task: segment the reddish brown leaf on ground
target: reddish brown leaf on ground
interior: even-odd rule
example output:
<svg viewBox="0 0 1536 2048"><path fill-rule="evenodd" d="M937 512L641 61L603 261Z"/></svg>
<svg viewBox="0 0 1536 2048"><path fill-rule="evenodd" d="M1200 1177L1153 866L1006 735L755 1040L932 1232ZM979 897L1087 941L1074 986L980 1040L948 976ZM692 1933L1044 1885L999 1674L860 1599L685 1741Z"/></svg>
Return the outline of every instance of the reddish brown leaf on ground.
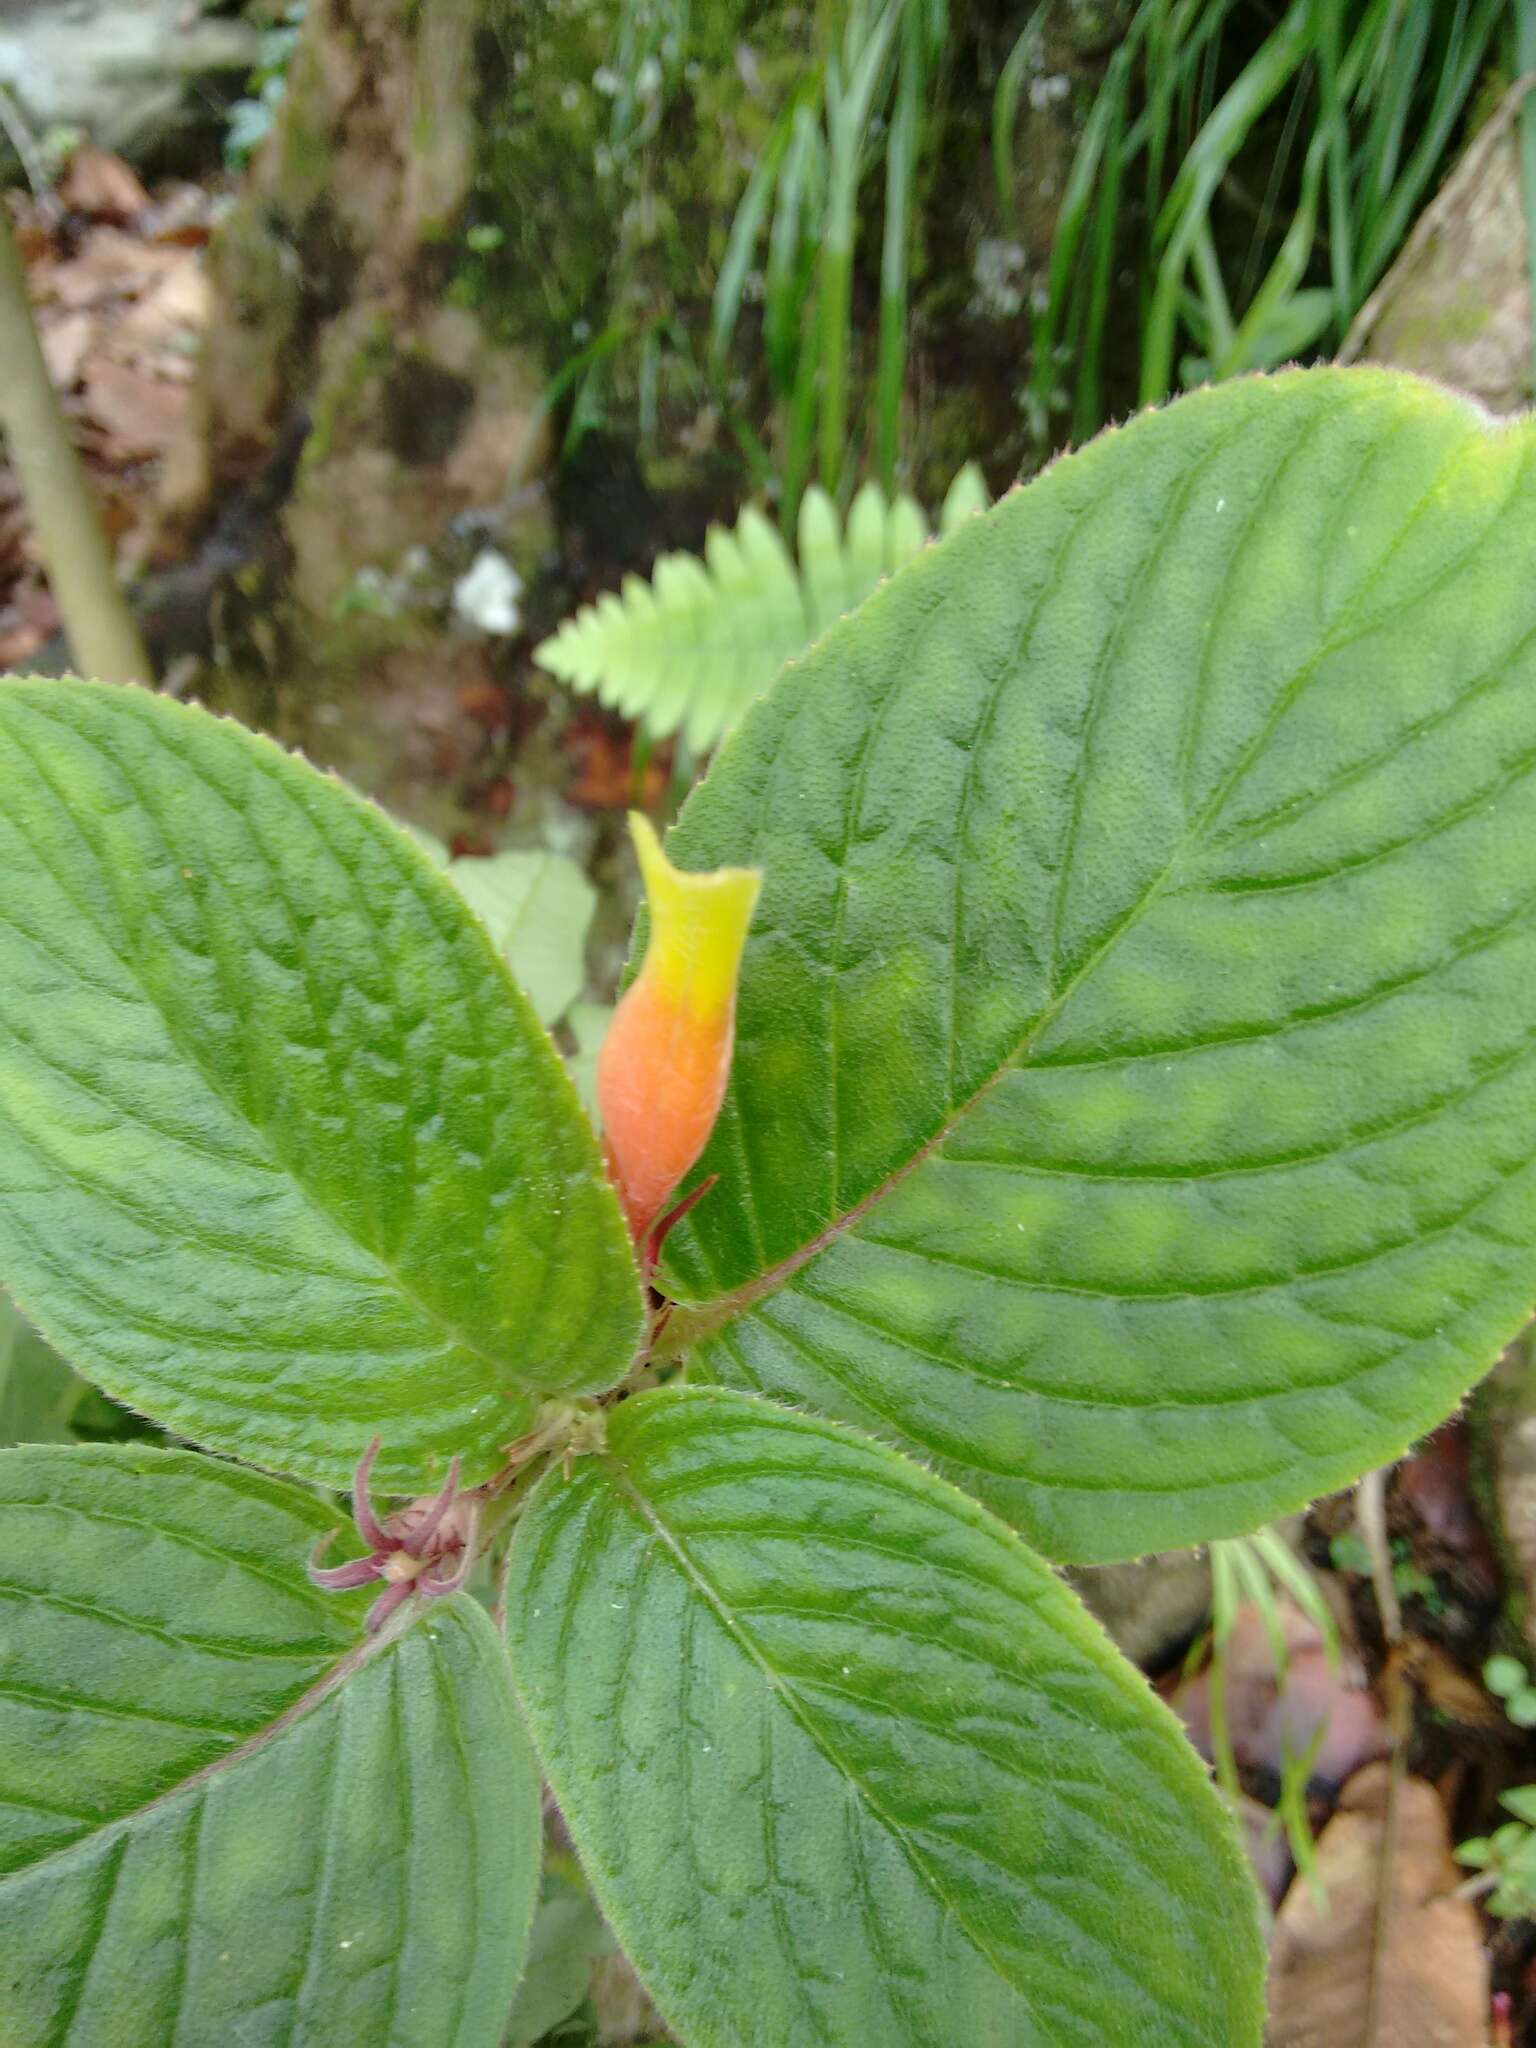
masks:
<svg viewBox="0 0 1536 2048"><path fill-rule="evenodd" d="M575 775L565 794L570 803L585 809L623 809L636 805L649 811L659 804L666 785L667 769L665 762L653 756L644 773L642 790L635 791L632 763L632 739L603 724L587 722L578 716L565 735L565 744L575 766Z"/></svg>
<svg viewBox="0 0 1536 2048"><path fill-rule="evenodd" d="M58 185L58 195L66 207L96 219L125 223L140 215L150 204L149 194L130 166L112 152L87 145L75 151Z"/></svg>
<svg viewBox="0 0 1536 2048"><path fill-rule="evenodd" d="M1363 1763L1385 1754L1391 1741L1378 1707L1356 1659L1346 1653L1339 1676L1332 1671L1318 1627L1288 1600L1278 1603L1289 1663L1284 1684L1278 1682L1271 1644L1257 1609L1249 1602L1237 1612L1225 1656L1228 1727L1236 1760L1241 1768L1279 1775L1286 1756L1304 1754L1321 1723L1328 1724L1312 1766L1312 1777L1335 1785L1344 1781ZM1212 1754L1209 1693L1212 1673L1209 1667L1177 1688L1170 1703L1185 1723L1192 1740L1208 1757Z"/></svg>
<svg viewBox="0 0 1536 2048"><path fill-rule="evenodd" d="M1355 1775L1344 1790L1339 1809L1318 1840L1318 1861L1328 1900L1321 1906L1303 1881L1294 1882L1279 1912L1272 1947L1267 2048L1484 2048L1489 2038L1489 1990L1478 1915L1470 1902L1448 1896L1462 1876L1451 1859L1447 1816L1431 1785L1406 1775L1398 1784L1392 1818L1391 1766L1376 1762Z"/></svg>
<svg viewBox="0 0 1536 2048"><path fill-rule="evenodd" d="M62 392L70 392L78 382L84 359L95 337L95 323L90 313L82 310L67 313L50 321L39 321L40 340L52 382Z"/></svg>
<svg viewBox="0 0 1536 2048"><path fill-rule="evenodd" d="M83 373L85 409L104 434L106 452L120 460L142 459L160 454L179 428L188 399L188 388L101 355L91 356Z"/></svg>
<svg viewBox="0 0 1536 2048"><path fill-rule="evenodd" d="M149 289L166 271L187 260L187 251L155 246L116 227L102 226L84 236L74 256L30 274L35 297L45 304L51 301L69 309L96 307L116 299L137 297Z"/></svg>
<svg viewBox="0 0 1536 2048"><path fill-rule="evenodd" d="M207 243L224 200L217 191L186 181L179 181L157 187L153 202L134 224L147 239L158 243L199 249Z"/></svg>

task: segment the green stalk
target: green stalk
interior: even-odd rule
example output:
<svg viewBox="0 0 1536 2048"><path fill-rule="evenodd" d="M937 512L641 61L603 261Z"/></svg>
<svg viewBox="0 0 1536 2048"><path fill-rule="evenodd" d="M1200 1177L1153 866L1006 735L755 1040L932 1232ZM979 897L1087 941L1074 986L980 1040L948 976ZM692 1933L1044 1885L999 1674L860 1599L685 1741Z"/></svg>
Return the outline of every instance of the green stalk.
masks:
<svg viewBox="0 0 1536 2048"><path fill-rule="evenodd" d="M809 476L816 424L817 328L814 302L801 344L800 357L790 401L783 448L780 525L786 541L794 540L801 498Z"/></svg>
<svg viewBox="0 0 1536 2048"><path fill-rule="evenodd" d="M835 497L841 480L847 437L847 391L850 348L857 189L870 112L904 0L890 0L861 48L851 33L843 53L850 69L846 88L843 84L843 65L834 59L827 68L827 106L830 154L829 192L821 258L818 303L820 374L819 465L822 486Z"/></svg>
<svg viewBox="0 0 1536 2048"><path fill-rule="evenodd" d="M812 103L803 98L793 109L792 138L779 175L765 271L764 344L772 382L779 397L788 397L794 390L804 316L815 268L815 237L821 214L825 186L824 146Z"/></svg>
<svg viewBox="0 0 1536 2048"><path fill-rule="evenodd" d="M1002 67L994 94L991 125L992 160L1000 220L1011 235L1018 237L1020 226L1014 192L1014 152L1018 105L1024 73L1039 24L1045 12L1045 4L1040 4L1027 17Z"/></svg>
<svg viewBox="0 0 1536 2048"><path fill-rule="evenodd" d="M1287 85L1311 51L1312 0L1295 0L1284 18L1213 109L1180 167L1156 228L1159 239L1166 238L1142 349L1141 398L1144 405L1161 401L1171 389L1179 302L1192 252L1205 227L1211 201L1230 164L1257 119Z"/></svg>
<svg viewBox="0 0 1536 2048"><path fill-rule="evenodd" d="M1119 197L1126 154L1123 144L1124 115L1130 75L1130 58L1122 48L1111 61L1105 84L1109 95L1108 136L1094 217L1088 292L1081 345L1074 353L1078 368L1073 420L1074 439L1081 443L1091 438L1102 419L1100 372L1102 338L1106 331L1118 244Z"/></svg>
<svg viewBox="0 0 1536 2048"><path fill-rule="evenodd" d="M888 495L895 492L907 352L909 253L912 236L913 196L927 65L922 21L918 8L909 2L905 12L896 105L887 147L885 210L880 291L880 312L876 388L877 447L880 476Z"/></svg>
<svg viewBox="0 0 1536 2048"><path fill-rule="evenodd" d="M5 207L0 207L0 425L37 535L74 660L82 675L111 682L152 682L152 669L139 629L118 585L111 551L49 376L33 320L22 264Z"/></svg>
<svg viewBox="0 0 1536 2048"><path fill-rule="evenodd" d="M709 349L711 369L718 379L725 374L726 359L741 309L745 283L773 194L779 168L791 139L795 109L790 106L780 115L750 176L734 216L712 303Z"/></svg>
<svg viewBox="0 0 1536 2048"><path fill-rule="evenodd" d="M1341 51L1340 0L1316 0L1320 111L1319 130L1326 133L1330 268L1334 300L1334 319L1340 341L1346 333L1355 309L1349 169L1349 135L1340 73Z"/></svg>

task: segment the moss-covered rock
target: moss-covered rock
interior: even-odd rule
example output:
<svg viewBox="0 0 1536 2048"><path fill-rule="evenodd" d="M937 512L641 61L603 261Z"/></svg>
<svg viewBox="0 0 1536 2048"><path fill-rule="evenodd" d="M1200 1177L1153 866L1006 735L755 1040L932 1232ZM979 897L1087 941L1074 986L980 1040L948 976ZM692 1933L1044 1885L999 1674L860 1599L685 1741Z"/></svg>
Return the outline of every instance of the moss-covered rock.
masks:
<svg viewBox="0 0 1536 2048"><path fill-rule="evenodd" d="M1507 414L1530 404L1532 393L1531 294L1518 153L1510 103L1481 132L1418 225L1394 268L1366 308L1345 353L1414 370L1476 397L1493 412Z"/></svg>

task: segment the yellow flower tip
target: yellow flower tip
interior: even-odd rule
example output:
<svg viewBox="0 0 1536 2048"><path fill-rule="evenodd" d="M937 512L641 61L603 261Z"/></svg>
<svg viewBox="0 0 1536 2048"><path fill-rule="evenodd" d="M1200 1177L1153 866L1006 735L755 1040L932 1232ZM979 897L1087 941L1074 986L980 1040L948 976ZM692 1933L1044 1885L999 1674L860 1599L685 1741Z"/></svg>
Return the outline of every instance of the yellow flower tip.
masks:
<svg viewBox="0 0 1536 2048"><path fill-rule="evenodd" d="M632 811L629 822L650 911L651 928L643 972L661 992L700 1015L710 1015L729 1007L734 1000L747 934L761 887L760 870L729 867L703 873L680 870L669 860L648 817Z"/></svg>
<svg viewBox="0 0 1536 2048"><path fill-rule="evenodd" d="M621 1001L599 1057L597 1083L609 1162L637 1245L643 1243L666 1201L702 1153L723 1101L733 1048L736 991L744 945L762 879L756 870L724 869L704 874L681 871L669 861L648 819L632 813L630 822L651 913L650 937L642 970Z"/></svg>

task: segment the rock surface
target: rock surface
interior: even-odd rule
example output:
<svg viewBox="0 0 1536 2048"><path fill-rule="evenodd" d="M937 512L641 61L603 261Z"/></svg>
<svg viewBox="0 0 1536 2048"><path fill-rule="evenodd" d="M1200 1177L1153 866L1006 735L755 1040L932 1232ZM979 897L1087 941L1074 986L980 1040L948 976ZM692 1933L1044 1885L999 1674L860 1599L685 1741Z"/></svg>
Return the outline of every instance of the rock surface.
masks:
<svg viewBox="0 0 1536 2048"><path fill-rule="evenodd" d="M101 146L137 160L164 153L183 132L208 128L211 106L198 85L223 78L236 89L258 61L261 41L255 28L240 19L207 17L190 0L0 0L0 82L36 136L56 127L79 127Z"/></svg>
<svg viewBox="0 0 1536 2048"><path fill-rule="evenodd" d="M1492 412L1506 415L1532 402L1531 289L1514 117L1517 104L1512 97L1484 127L1419 223L1399 259L1363 311L1341 357L1384 363L1423 374L1475 397Z"/></svg>

